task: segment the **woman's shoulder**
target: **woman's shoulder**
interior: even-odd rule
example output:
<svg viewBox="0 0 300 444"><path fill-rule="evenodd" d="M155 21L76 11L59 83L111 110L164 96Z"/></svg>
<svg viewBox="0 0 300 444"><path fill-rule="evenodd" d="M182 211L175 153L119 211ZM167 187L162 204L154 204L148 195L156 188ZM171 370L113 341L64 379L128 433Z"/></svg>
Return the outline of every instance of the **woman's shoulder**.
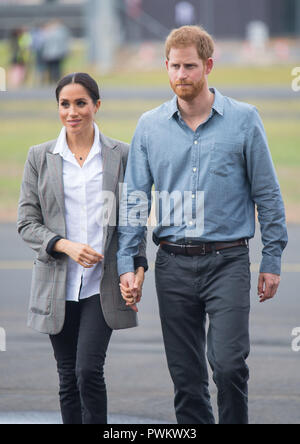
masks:
<svg viewBox="0 0 300 444"><path fill-rule="evenodd" d="M130 145L124 142L119 141L119 145L122 152L122 156L126 159L127 159L129 151Z"/></svg>
<svg viewBox="0 0 300 444"><path fill-rule="evenodd" d="M42 165L41 164L46 161L46 155L47 153L51 153L56 145L57 138L53 140L48 141L35 145L31 146L28 152L27 158L29 162L33 162L31 163L36 164Z"/></svg>
<svg viewBox="0 0 300 444"><path fill-rule="evenodd" d="M101 143L103 143L108 147L112 149L114 149L117 147L121 152L123 157L127 158L129 150L129 146L130 146L128 143L106 136L105 135L101 133L100 140L101 138Z"/></svg>
<svg viewBox="0 0 300 444"><path fill-rule="evenodd" d="M58 139L55 139L48 141L35 145L31 146L30 150L29 148L29 153L32 152L36 155L42 155L46 153L47 152L52 152L56 144L57 140Z"/></svg>
<svg viewBox="0 0 300 444"><path fill-rule="evenodd" d="M129 144L123 141L117 140L119 139L112 138L101 133L100 137L101 143L103 143L107 146L111 148L115 148L117 146L121 149L127 151L129 150Z"/></svg>

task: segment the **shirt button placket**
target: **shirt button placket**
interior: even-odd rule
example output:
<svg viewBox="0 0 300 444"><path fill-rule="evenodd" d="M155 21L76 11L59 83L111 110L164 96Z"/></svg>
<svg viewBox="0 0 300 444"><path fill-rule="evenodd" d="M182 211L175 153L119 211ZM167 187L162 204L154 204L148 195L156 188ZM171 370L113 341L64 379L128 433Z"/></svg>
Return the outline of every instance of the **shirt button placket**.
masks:
<svg viewBox="0 0 300 444"><path fill-rule="evenodd" d="M196 201L195 199L196 195L195 195L197 188L197 176L198 175L194 174L193 187L192 192L192 217L195 218L196 216ZM196 154L195 152L195 158L197 162L198 160L198 154L199 156L198 149L197 150ZM195 139L194 141L195 149L198 144L199 143L197 139ZM193 171L195 173L197 173L197 168L195 167L194 166Z"/></svg>
<svg viewBox="0 0 300 444"><path fill-rule="evenodd" d="M80 231L81 231L80 235L82 243L87 243L87 224L86 203L86 189L85 176L82 168L81 170L81 197L80 220Z"/></svg>

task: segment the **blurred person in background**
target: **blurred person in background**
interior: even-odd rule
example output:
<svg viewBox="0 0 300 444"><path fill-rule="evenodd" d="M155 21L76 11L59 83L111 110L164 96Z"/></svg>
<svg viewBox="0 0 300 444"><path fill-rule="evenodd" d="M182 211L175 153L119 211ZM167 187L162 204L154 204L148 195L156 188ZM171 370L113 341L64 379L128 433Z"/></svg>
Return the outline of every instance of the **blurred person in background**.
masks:
<svg viewBox="0 0 300 444"><path fill-rule="evenodd" d="M11 87L16 88L20 86L25 82L30 64L31 60L31 36L29 32L23 28L19 28L12 31L10 41L10 50L11 54L10 67L8 76L8 80Z"/></svg>
<svg viewBox="0 0 300 444"><path fill-rule="evenodd" d="M18 211L18 231L22 238L36 253L33 270L28 319L28 326L38 331L49 335L57 364L60 386L59 394L63 424L98 424L107 423L107 399L104 375L104 364L108 345L113 329L123 329L137 326L136 305L127 306L120 293L116 254L118 247L116 224L118 215L119 193L119 183L123 182L129 148L127 144L107 137L102 134L94 120L101 103L98 84L86 73L76 73L65 76L57 85L56 92L59 114L63 127L57 139L32 147L29 152L25 166ZM145 240L135 260L136 273L135 280L136 302L140 299L147 261L145 255ZM107 195L111 201L105 206ZM110 208L108 219L103 223Z"/></svg>
<svg viewBox="0 0 300 444"><path fill-rule="evenodd" d="M43 57L43 52L45 33L44 26L36 25L31 31L31 47L34 57L35 66L34 73L34 84L44 84L46 81L45 74L46 76L46 64Z"/></svg>
<svg viewBox="0 0 300 444"><path fill-rule="evenodd" d="M69 53L70 47L70 33L67 27L63 23L58 20L54 20L45 25L43 30L42 45L40 52L40 56L41 62L45 65L49 84L57 83L61 77L63 64Z"/></svg>
<svg viewBox="0 0 300 444"><path fill-rule="evenodd" d="M196 14L195 7L190 2L186 1L179 1L175 6L175 22L177 26L187 25L191 25L195 23L196 21Z"/></svg>
<svg viewBox="0 0 300 444"><path fill-rule="evenodd" d="M142 0L125 0L125 7L127 22L126 29L127 27L128 37L129 41L138 44L141 40L141 26L139 22L142 15Z"/></svg>

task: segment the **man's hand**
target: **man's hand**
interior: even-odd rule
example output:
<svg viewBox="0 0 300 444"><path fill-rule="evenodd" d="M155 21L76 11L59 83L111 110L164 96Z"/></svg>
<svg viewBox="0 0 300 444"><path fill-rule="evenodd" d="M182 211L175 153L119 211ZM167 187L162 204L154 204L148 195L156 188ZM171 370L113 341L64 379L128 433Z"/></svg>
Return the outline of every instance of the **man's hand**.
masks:
<svg viewBox="0 0 300 444"><path fill-rule="evenodd" d="M145 272L144 271L144 267L139 267L136 271L135 276L134 287L132 288L137 289L137 293L136 302L140 302L142 294L142 287L143 285Z"/></svg>
<svg viewBox="0 0 300 444"><path fill-rule="evenodd" d="M130 306L134 311L138 312L136 304L140 301L142 293L142 287L144 279L144 267L139 267L135 275L133 272L126 273L120 276L120 288L123 299L126 301L126 305Z"/></svg>
<svg viewBox="0 0 300 444"><path fill-rule="evenodd" d="M280 276L276 274L266 273L261 273L259 274L258 285L258 295L260 299L260 302L263 302L274 297L277 291L280 281Z"/></svg>

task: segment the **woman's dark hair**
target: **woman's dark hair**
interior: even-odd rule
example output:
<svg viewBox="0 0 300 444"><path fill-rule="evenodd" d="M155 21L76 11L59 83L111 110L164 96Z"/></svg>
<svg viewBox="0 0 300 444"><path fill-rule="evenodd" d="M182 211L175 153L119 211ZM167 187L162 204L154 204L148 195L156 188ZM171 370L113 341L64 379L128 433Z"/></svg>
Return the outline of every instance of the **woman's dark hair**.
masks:
<svg viewBox="0 0 300 444"><path fill-rule="evenodd" d="M100 99L100 95L98 86L96 82L89 74L85 73L74 73L67 75L60 80L57 85L55 93L56 93L56 99L58 103L61 90L68 84L79 84L83 86L87 91L94 104Z"/></svg>

